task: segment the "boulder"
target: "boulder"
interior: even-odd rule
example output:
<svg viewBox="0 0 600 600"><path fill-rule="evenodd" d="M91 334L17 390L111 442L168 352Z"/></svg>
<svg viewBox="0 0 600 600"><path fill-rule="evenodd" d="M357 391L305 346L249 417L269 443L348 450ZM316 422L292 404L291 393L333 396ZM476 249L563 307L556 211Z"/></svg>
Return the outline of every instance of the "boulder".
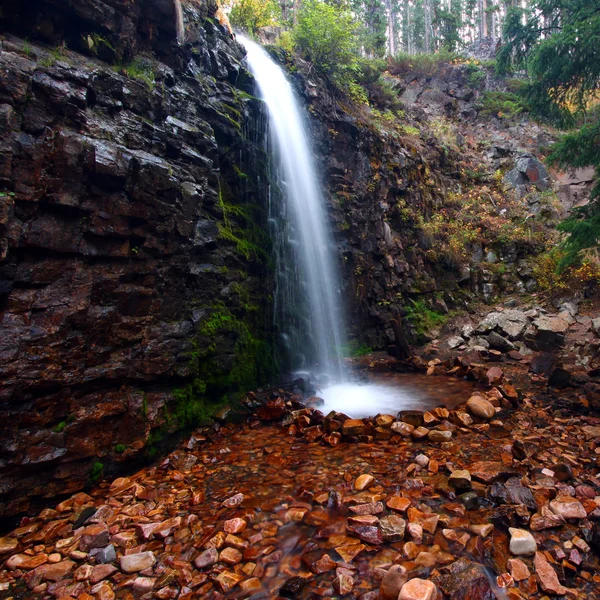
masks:
<svg viewBox="0 0 600 600"><path fill-rule="evenodd" d="M566 321L558 317L542 316L535 319L533 323L536 329L534 342L536 349L541 351L550 352L565 345L565 335L568 329L569 325Z"/></svg>

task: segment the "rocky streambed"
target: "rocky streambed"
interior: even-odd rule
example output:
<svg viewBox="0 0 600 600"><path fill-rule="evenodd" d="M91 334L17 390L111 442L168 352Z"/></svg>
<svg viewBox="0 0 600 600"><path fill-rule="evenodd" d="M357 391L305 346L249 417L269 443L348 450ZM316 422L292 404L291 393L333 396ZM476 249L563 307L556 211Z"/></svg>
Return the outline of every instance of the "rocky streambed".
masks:
<svg viewBox="0 0 600 600"><path fill-rule="evenodd" d="M220 423L198 431L164 460L129 477L104 482L88 493L79 493L32 518L24 518L20 527L1 538L0 598L306 598L335 597L416 600L570 597L595 598L600 596L599 560L600 544L600 419L588 415L574 418L557 407L556 392L538 377L531 378L522 364L503 363L493 354L494 364L470 363L464 356L451 361L432 360L422 365L442 387L448 372L480 379L480 390L473 390L458 407L352 419L341 413L322 414L317 398L306 399L285 389L249 395L247 402L254 412L242 423ZM366 359L370 370L384 370L395 365L381 356Z"/></svg>

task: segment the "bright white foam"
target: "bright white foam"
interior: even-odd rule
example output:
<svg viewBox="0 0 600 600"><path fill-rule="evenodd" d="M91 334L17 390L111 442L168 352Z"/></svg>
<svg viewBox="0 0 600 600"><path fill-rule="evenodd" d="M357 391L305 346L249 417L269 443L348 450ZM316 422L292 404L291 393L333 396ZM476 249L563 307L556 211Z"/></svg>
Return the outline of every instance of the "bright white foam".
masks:
<svg viewBox="0 0 600 600"><path fill-rule="evenodd" d="M320 390L318 394L326 403L318 408L326 415L332 410L344 413L350 417L359 418L381 414L395 414L402 410L423 410L426 393L422 390L407 386L400 386L396 384L337 384Z"/></svg>

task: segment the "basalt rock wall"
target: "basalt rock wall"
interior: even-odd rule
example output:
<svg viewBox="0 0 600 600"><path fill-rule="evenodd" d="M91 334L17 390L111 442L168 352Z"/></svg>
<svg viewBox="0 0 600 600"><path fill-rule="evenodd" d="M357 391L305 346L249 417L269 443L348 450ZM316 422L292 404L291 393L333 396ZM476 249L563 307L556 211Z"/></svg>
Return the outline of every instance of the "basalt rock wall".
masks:
<svg viewBox="0 0 600 600"><path fill-rule="evenodd" d="M0 517L27 511L32 500L75 491L105 473L154 453L156 444L177 430L203 420L223 398L252 387L268 376L271 368L267 311L269 294L268 241L265 237L266 161L263 150L264 120L261 104L251 96L253 81L242 65L243 51L215 18L217 7L209 3L138 0L124 3L113 0L36 1L2 3L0 59Z"/></svg>

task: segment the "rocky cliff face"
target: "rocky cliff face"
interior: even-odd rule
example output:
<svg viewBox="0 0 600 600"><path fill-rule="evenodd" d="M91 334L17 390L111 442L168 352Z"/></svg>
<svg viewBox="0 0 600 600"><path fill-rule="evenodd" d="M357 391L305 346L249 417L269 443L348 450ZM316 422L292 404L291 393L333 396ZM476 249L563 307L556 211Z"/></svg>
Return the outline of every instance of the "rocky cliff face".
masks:
<svg viewBox="0 0 600 600"><path fill-rule="evenodd" d="M266 195L262 108L251 95L252 81L241 65L242 50L214 18L216 5L184 2L185 41L177 44L178 24L174 3L151 0L129 2L86 0L57 2L11 3L3 7L0 52L0 459L0 516L26 511L31 498L73 492L102 473L154 451L154 445L167 434L201 420L224 395L255 386L270 370L268 321L268 241L262 232Z"/></svg>
<svg viewBox="0 0 600 600"><path fill-rule="evenodd" d="M488 69L467 64L443 64L425 73L410 71L384 75L384 85L370 88L371 108L357 106L340 97L300 64L295 77L313 116L311 120L323 167L323 181L329 192L330 211L336 230L352 336L368 346L381 349L394 341L393 321L401 322L413 341L423 341L426 328L443 322L449 309L464 308L469 301L491 301L506 292L530 292L536 289L532 258L546 247L553 234L553 224L558 215L555 206L554 182L539 159L553 138L524 115L511 118L486 113L482 105L485 91L505 90L505 83L496 80Z"/></svg>

